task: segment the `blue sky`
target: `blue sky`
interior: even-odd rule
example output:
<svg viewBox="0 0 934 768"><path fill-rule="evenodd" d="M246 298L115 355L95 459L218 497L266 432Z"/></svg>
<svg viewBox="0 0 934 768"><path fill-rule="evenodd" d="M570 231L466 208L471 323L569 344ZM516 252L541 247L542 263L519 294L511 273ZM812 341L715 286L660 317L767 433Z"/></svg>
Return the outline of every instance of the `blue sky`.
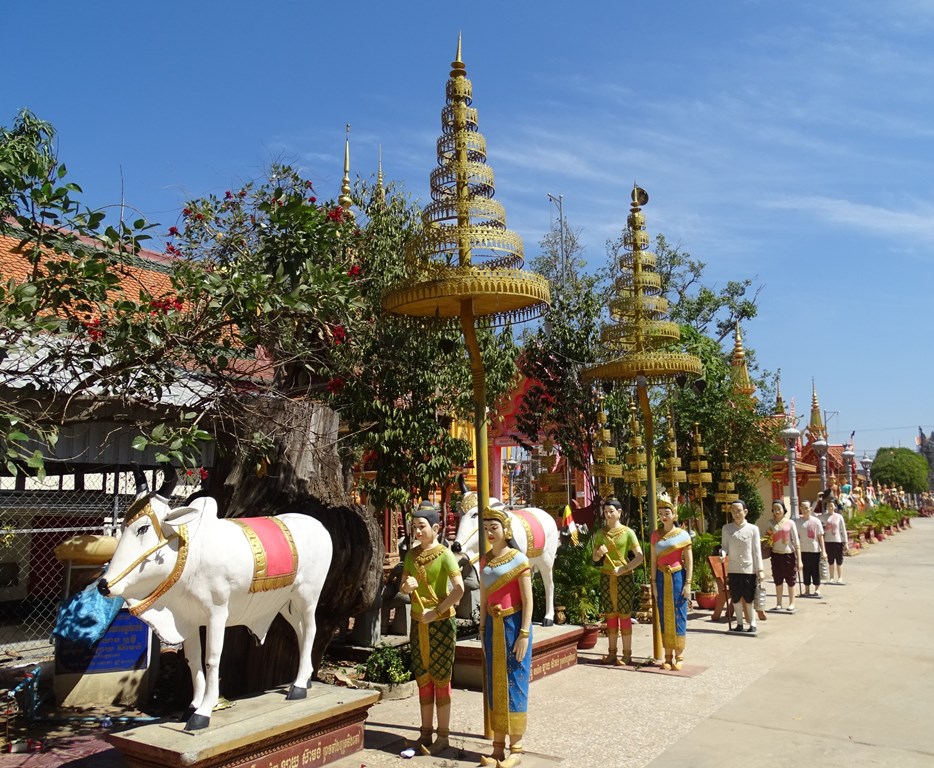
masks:
<svg viewBox="0 0 934 768"><path fill-rule="evenodd" d="M70 3L37 0L4 8L6 76L0 82L0 123L7 125L24 105L57 127L61 155L92 206L125 202L166 227L175 223L185 199L223 190L260 174L273 159L293 163L314 179L319 196L336 197L342 173L344 123L351 123L352 175L373 175L381 144L385 177L402 182L415 199L426 202L449 66L462 31L463 55L508 224L523 236L528 259L556 216L547 194L563 195L565 216L581 236L591 265L606 262L605 242L624 227L632 184L636 180L652 197L645 210L650 236L660 232L705 262L710 283L751 277L764 284L758 317L742 329L763 368L782 370L782 391L806 423L813 379L835 443L855 432L857 454L891 444L913 447L918 425L934 431L933 355L926 351L934 259L934 1L876 0L597 3L575 6L553 2L383 3L242 2Z"/></svg>

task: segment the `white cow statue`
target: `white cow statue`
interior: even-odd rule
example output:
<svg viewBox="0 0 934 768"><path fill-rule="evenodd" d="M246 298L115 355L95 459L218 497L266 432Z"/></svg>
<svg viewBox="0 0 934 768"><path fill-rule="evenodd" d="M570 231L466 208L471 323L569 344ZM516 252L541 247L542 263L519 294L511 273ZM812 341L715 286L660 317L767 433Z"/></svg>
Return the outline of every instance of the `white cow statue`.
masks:
<svg viewBox="0 0 934 768"><path fill-rule="evenodd" d="M519 550L528 556L532 568L540 573L544 584L545 604L543 626L551 626L554 622L554 594L553 569L559 542L559 532L554 517L544 510L532 507L519 510L509 510L513 535ZM455 540L451 546L453 552L467 558L475 568L478 561L480 540L478 534L481 525L478 510L477 493L468 490L462 496L460 520ZM489 500L490 507L503 506L498 499L492 496Z"/></svg>
<svg viewBox="0 0 934 768"><path fill-rule="evenodd" d="M301 514L284 514L277 517L218 519L216 502L207 496L172 510L167 502L177 479L171 468L159 492L149 492L142 474L137 472L137 496L127 513L116 551L97 588L104 596L125 598L131 612L149 625L165 643L183 643L194 689L185 730L206 729L219 696L219 667L226 626L245 625L262 643L275 616L281 613L294 629L299 641L298 671L286 698L304 699L313 671L312 650L316 631L315 611L332 558L331 536L317 519ZM200 627L206 626L206 650L202 669Z"/></svg>

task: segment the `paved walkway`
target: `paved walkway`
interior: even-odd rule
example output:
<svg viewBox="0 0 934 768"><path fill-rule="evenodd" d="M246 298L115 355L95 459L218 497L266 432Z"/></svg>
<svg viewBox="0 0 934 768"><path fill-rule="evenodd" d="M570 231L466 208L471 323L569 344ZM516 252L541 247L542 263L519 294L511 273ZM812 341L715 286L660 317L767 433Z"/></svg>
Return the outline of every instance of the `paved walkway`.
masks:
<svg viewBox="0 0 934 768"><path fill-rule="evenodd" d="M768 613L756 637L727 634L727 623L713 624L707 612L697 612L690 621L685 661L692 676L649 674L585 664L533 683L526 746L535 752L522 759L525 768L555 764L557 758L575 768L652 768L780 766L934 766L934 728L926 724L934 709L934 519L914 519L913 527L844 561L845 586L824 585L821 599L798 598L795 615ZM400 738L417 736L418 705L414 699L382 702L370 710L367 751L338 765L342 768L399 766ZM480 694L455 690L451 741L456 749L436 758L416 757L409 764L464 768L475 765L477 753L490 747L472 736L481 730ZM635 630L635 655L651 650L649 626ZM582 656L595 660L606 650L604 644Z"/></svg>
<svg viewBox="0 0 934 768"><path fill-rule="evenodd" d="M727 623L712 624L707 611L691 614L683 675L650 673L584 664L533 683L524 768L561 764L581 768L783 766L934 766L934 730L927 722L934 709L934 519L915 519L911 528L844 561L847 586L825 585L821 600L798 598L796 615L768 614L756 637L726 633ZM475 736L481 729L480 694L468 691L454 691L451 749L437 758L417 757L403 763L399 755L405 739L417 737L418 699L384 701L370 709L366 750L332 765L338 768L377 768L403 765L460 768L477 765L477 756L490 748ZM83 754L3 755L2 766L123 766L121 757L98 741L96 754ZM637 626L633 637L636 657L651 650L650 627ZM591 652L583 652L582 661L594 661L605 652L605 639Z"/></svg>

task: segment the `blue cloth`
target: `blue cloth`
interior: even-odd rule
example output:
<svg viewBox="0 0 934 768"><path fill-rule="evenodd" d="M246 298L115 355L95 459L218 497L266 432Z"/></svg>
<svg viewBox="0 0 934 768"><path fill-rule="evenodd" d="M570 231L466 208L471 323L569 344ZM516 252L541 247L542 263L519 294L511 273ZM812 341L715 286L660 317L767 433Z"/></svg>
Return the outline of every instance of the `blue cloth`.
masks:
<svg viewBox="0 0 934 768"><path fill-rule="evenodd" d="M59 610L55 626L52 635L82 645L91 646L102 638L124 603L121 597L111 598L105 597L98 591L96 582L64 601Z"/></svg>

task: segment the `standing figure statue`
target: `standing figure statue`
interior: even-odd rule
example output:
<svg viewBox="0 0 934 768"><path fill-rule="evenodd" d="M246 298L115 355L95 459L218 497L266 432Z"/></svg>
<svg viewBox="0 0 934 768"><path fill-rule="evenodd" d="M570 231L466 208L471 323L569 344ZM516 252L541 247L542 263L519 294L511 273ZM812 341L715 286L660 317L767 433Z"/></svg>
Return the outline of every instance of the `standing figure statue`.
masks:
<svg viewBox="0 0 934 768"><path fill-rule="evenodd" d="M512 536L511 519L503 509L487 507L483 516L483 529L490 549L481 560L480 581L481 598L479 622L485 669L484 699L486 732L484 737L493 739L493 755L481 757L481 765L511 768L519 762L518 755L524 751L521 740L526 730L532 651L531 625L532 615L532 593L531 570L528 558L518 550ZM509 758L505 755L507 733L509 737Z"/></svg>
<svg viewBox="0 0 934 768"><path fill-rule="evenodd" d="M610 498L603 505L605 525L595 533L593 543L593 561L599 564L600 576L600 598L604 611L608 635L608 655L603 659L603 663L618 666L632 664L632 611L636 590L633 573L644 561L644 556L634 531L621 523L622 504L615 498ZM622 661L617 654L619 634L622 638Z"/></svg>
<svg viewBox="0 0 934 768"><path fill-rule="evenodd" d="M789 518L783 500L774 500L771 507L772 521L767 532L770 543L770 557L773 580L776 592L776 611L783 611L783 586L787 583L789 599L787 613L795 613L795 589L798 573L802 570L801 550L797 528L794 521Z"/></svg>
<svg viewBox="0 0 934 768"><path fill-rule="evenodd" d="M456 645L455 607L464 593L464 585L456 557L437 540L441 528L439 509L429 502L423 502L413 513L413 537L418 544L406 554L400 591L411 596L412 619L410 641L413 674L418 685L421 720L419 746L423 754L435 755L448 747L451 706L451 681ZM432 744L433 718L437 708L437 737Z"/></svg>
<svg viewBox="0 0 934 768"><path fill-rule="evenodd" d="M730 511L733 522L723 526L721 533L721 559L728 558L728 587L736 609L736 623L731 631L756 634L757 630L756 620L757 616L753 606L758 584L764 575L760 540L759 527L746 521L748 511L744 501L738 500L731 504ZM748 624L744 628L744 621Z"/></svg>
<svg viewBox="0 0 934 768"><path fill-rule="evenodd" d="M651 538L651 566L665 658L662 668L678 670L682 669L693 568L692 542L688 532L675 526L675 511L671 501L659 498L657 502L657 512L661 528L653 532Z"/></svg>

